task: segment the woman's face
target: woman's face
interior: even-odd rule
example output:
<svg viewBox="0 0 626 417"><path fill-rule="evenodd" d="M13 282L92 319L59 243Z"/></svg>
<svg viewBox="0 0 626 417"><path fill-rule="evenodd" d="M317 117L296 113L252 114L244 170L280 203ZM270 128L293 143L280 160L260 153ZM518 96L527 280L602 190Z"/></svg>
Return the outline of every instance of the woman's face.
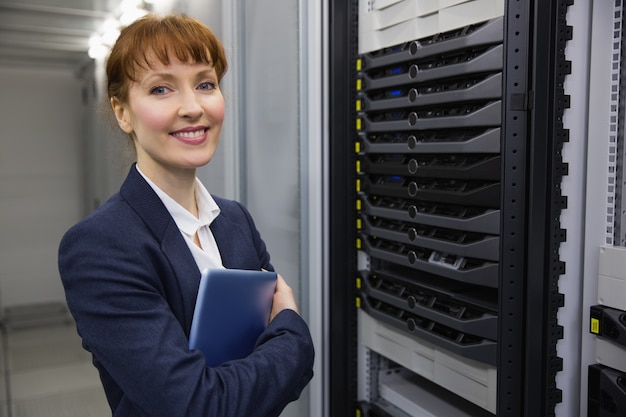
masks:
<svg viewBox="0 0 626 417"><path fill-rule="evenodd" d="M147 176L158 175L196 168L207 164L212 158L217 148L224 116L224 100L218 85L218 78L212 66L207 64L197 64L173 60L166 66L157 60L153 60L151 67L143 71L136 82L131 82L127 103L121 103L115 97L111 101L114 112L121 128L133 137L137 155L137 164Z"/></svg>

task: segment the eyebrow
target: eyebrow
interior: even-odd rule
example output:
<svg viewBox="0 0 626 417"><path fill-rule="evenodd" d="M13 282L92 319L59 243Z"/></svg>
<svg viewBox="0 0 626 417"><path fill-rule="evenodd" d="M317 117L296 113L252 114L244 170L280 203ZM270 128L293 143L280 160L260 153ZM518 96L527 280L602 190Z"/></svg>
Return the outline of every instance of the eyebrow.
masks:
<svg viewBox="0 0 626 417"><path fill-rule="evenodd" d="M196 74L199 76L206 77L214 75L217 76L217 73L214 67L211 65L210 69L206 70L203 70Z"/></svg>
<svg viewBox="0 0 626 417"><path fill-rule="evenodd" d="M154 78L159 78L164 79L169 81L177 78L171 73L166 70L164 71L155 71L150 74L145 80L150 80ZM196 78L210 77L213 76L218 77L214 67L212 65L209 69L205 69L200 71L195 74Z"/></svg>

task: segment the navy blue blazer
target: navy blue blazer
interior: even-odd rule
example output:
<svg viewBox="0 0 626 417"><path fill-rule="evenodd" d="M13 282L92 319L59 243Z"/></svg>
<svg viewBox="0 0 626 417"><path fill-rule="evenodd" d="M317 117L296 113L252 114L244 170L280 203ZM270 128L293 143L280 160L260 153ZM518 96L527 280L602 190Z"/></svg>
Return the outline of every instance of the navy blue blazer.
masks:
<svg viewBox="0 0 626 417"><path fill-rule="evenodd" d="M207 369L202 353L188 350L188 338L199 284L200 272L185 241L173 219L153 190L133 166L120 190L102 206L69 230L61 241L59 252L59 268L69 308L74 318L85 348L91 352L114 417L203 417L278 416L288 403L295 400L312 377L314 350L308 327L301 317L292 310L286 310L277 315L260 337L254 351L249 357ZM222 212L211 225L225 268L273 270L269 255L248 211L240 203L214 197Z"/></svg>

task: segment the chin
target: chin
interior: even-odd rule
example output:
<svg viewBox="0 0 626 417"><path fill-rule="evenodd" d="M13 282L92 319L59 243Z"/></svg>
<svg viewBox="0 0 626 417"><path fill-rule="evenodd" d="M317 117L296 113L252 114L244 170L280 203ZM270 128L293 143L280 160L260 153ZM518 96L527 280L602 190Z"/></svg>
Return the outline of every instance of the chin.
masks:
<svg viewBox="0 0 626 417"><path fill-rule="evenodd" d="M188 168L193 169L200 168L208 164L213 159L211 158L201 158L203 159L190 160L185 163L181 164L184 166Z"/></svg>

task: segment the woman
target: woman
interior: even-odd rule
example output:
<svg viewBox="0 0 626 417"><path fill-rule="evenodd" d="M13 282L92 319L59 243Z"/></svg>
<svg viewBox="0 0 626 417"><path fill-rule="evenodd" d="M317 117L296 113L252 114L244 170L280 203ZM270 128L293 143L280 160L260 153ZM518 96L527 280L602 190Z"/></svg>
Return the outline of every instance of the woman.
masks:
<svg viewBox="0 0 626 417"><path fill-rule="evenodd" d="M92 214L69 230L59 246L59 267L69 306L86 349L91 352L114 416L178 417L277 416L289 402L295 400L312 377L314 350L307 325L299 315L293 293L282 277L278 278L269 325L260 337L252 355L209 369L201 352L188 349L188 339L201 270L206 268L273 269L265 246L247 210L236 202L211 196L196 177L196 169L210 162L218 145L224 114L224 100L218 85L227 68L223 47L208 28L192 18L181 16L158 17L150 15L123 29L107 61L108 93L113 112L121 129L129 135L136 151L136 160L119 192Z"/></svg>

